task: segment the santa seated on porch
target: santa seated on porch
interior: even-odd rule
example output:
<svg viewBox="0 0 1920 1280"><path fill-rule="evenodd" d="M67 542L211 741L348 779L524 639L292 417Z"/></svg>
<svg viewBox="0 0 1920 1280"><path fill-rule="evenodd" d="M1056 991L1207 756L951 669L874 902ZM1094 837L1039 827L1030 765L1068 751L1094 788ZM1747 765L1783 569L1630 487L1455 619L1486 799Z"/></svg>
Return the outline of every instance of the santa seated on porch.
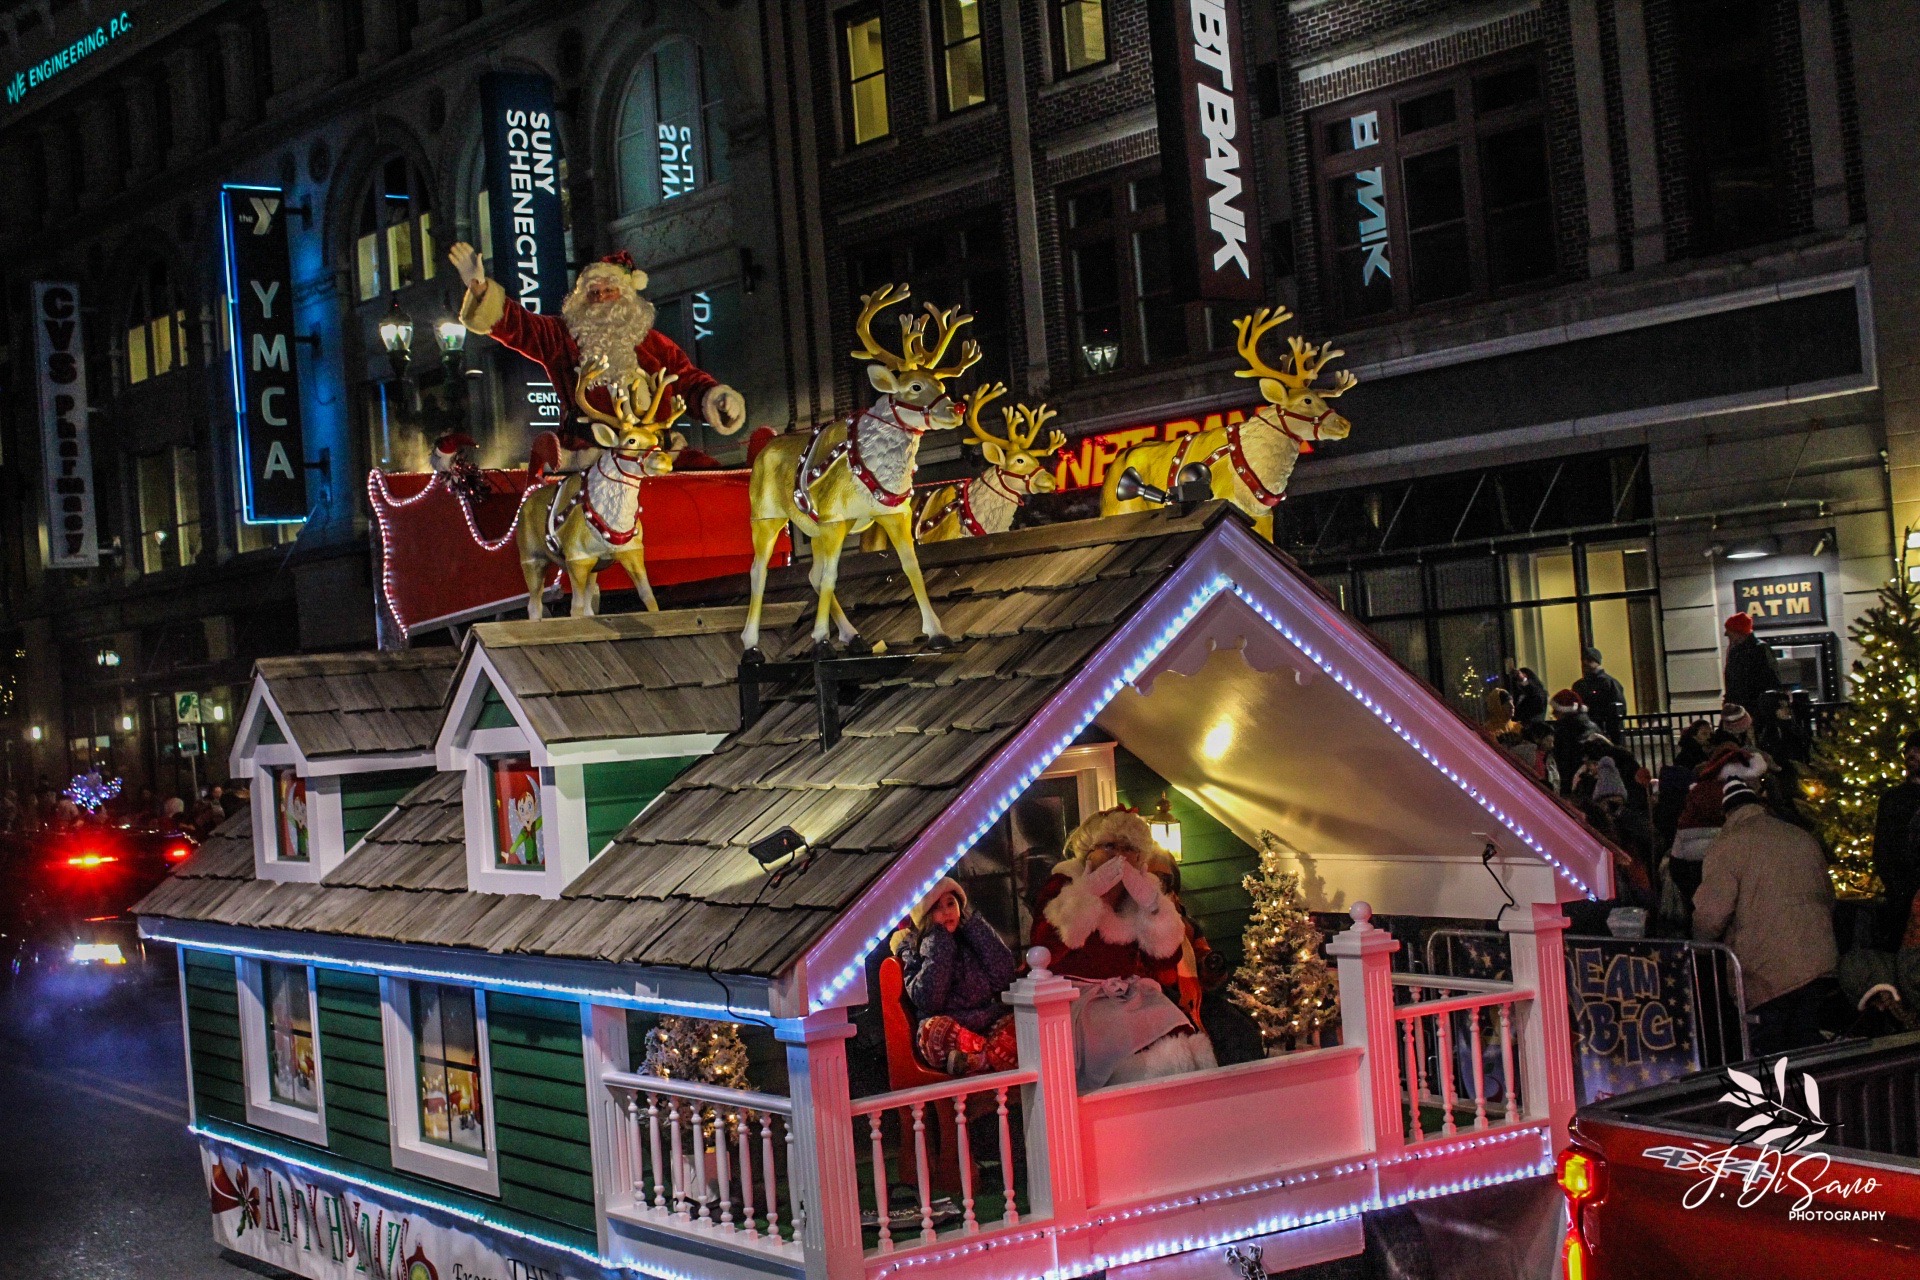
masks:
<svg viewBox="0 0 1920 1280"><path fill-rule="evenodd" d="M586 419L572 417L578 373L587 359L602 358L604 372L587 386L587 398L600 413L614 412L610 386L638 369L675 375L674 393L724 436L738 431L746 418L742 395L696 366L678 344L655 328L655 304L640 296L649 279L624 250L582 268L557 317L530 311L486 275L481 255L464 241L450 248L449 259L467 287L459 317L469 331L490 337L542 366L568 414L557 433L543 433L533 441L531 464L536 482L547 471L580 469L598 453L591 435L574 428ZM704 455L683 449L676 453L676 470L718 465Z"/></svg>
<svg viewBox="0 0 1920 1280"><path fill-rule="evenodd" d="M1040 895L1032 942L1048 950L1048 970L1083 985L1072 1014L1081 1091L1217 1066L1211 1043L1196 1018L1169 997L1181 991L1180 963L1188 932L1184 916L1152 866L1159 850L1144 819L1128 809L1116 808L1094 815L1078 827L1067 840L1068 859L1058 864Z"/></svg>

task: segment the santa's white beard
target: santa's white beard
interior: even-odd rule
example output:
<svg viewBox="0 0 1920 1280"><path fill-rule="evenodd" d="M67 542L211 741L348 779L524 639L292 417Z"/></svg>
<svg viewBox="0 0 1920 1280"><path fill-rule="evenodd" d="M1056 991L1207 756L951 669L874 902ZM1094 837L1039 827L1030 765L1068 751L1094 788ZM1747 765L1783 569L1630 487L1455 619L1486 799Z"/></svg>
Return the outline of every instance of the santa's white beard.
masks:
<svg viewBox="0 0 1920 1280"><path fill-rule="evenodd" d="M635 350L654 325L655 309L651 301L628 294L609 302L591 303L580 297L571 297L563 304L562 315L578 346L583 364L596 356L606 359L608 379L619 379L639 368Z"/></svg>

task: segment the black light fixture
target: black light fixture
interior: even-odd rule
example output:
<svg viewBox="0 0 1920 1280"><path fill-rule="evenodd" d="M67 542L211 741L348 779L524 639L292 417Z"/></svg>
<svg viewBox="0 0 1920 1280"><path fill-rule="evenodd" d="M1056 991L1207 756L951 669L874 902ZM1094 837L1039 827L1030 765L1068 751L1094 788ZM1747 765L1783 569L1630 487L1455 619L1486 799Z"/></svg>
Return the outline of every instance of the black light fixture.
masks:
<svg viewBox="0 0 1920 1280"><path fill-rule="evenodd" d="M796 853L807 846L807 840L791 826L785 826L758 840L749 845L748 852L764 869Z"/></svg>
<svg viewBox="0 0 1920 1280"><path fill-rule="evenodd" d="M397 298L393 298L388 313L378 323L378 334L390 360L396 380L404 378L410 363L414 325L410 316L400 308Z"/></svg>
<svg viewBox="0 0 1920 1280"><path fill-rule="evenodd" d="M1146 483L1134 468L1128 466L1116 483L1115 496L1120 502L1142 499L1161 505L1189 504L1207 501L1212 497L1211 474L1208 468L1197 462L1182 467L1171 489L1163 489Z"/></svg>
<svg viewBox="0 0 1920 1280"><path fill-rule="evenodd" d="M1741 561L1766 558L1779 553L1780 547L1778 538L1771 535L1743 539L1730 545L1725 553L1726 560Z"/></svg>

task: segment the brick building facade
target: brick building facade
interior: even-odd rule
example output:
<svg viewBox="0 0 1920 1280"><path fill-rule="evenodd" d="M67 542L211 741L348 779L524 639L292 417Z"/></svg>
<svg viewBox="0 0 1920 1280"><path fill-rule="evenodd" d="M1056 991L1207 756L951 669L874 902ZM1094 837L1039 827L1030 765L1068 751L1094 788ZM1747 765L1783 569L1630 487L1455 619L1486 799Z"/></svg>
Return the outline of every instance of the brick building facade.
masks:
<svg viewBox="0 0 1920 1280"><path fill-rule="evenodd" d="M1876 314L1887 309L1871 268L1869 204L1848 0L1492 0L1288 0L1245 7L1243 37L1260 107L1252 133L1272 296L1291 305L1305 334L1343 348L1362 385L1342 402L1355 430L1296 471L1279 538L1413 667L1472 707L1478 680L1514 660L1557 687L1578 677L1581 646L1601 646L1637 712L1718 704L1721 619L1735 609L1735 582L1820 574L1817 606L1769 628L1814 701L1842 696L1846 624L1893 566ZM791 74L807 85L827 328L843 335L879 260L944 304L1008 305L984 372L1053 405L1073 438L1243 407L1226 308L1181 307L1163 298L1166 246L1156 242L1159 150L1145 0L980 4L809 0L789 42ZM955 108L941 68L977 29L985 89ZM970 218L989 230L970 273L951 270L928 238ZM847 119L879 68L885 125L858 137ZM1380 201L1391 234L1372 272L1353 228ZM821 387L851 408L857 370L835 350ZM966 468L950 445L922 453L929 476ZM1085 496L1036 504L1028 520L1086 512ZM1088 335L1091 321L1114 317L1117 360Z"/></svg>

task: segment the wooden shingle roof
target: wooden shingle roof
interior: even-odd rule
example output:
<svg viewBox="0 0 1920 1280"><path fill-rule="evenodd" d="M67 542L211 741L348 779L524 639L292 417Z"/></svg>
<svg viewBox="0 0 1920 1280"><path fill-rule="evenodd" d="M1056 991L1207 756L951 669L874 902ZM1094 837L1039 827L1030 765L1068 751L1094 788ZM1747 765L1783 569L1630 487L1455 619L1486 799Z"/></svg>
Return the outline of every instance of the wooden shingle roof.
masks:
<svg viewBox="0 0 1920 1280"><path fill-rule="evenodd" d="M472 629L469 650L480 647L544 743L731 732L739 726L739 703L735 679L741 650L737 637L745 622L744 606L725 606L644 613L478 624ZM778 627L794 621L802 607L796 603L768 610L768 625Z"/></svg>
<svg viewBox="0 0 1920 1280"><path fill-rule="evenodd" d="M417 753L431 750L441 722L443 705L459 655L455 649L442 647L403 651L313 655L261 659L255 665L299 750L309 759L369 753Z"/></svg>
<svg viewBox="0 0 1920 1280"><path fill-rule="evenodd" d="M928 825L1201 540L1223 511L1212 505L1185 517L1168 512L1059 525L921 548L928 590L954 644L861 694L844 717L841 741L822 751L812 684L768 691L765 711L742 730L738 714L739 579L712 585L717 604L658 614L476 626L476 639L543 733L595 737L712 731L730 735L667 787L556 900L466 892L460 777L447 773L424 782L320 885L169 883L137 908L144 914L551 956L775 976L789 967ZM866 639L900 653L918 650L919 614L904 576L890 555L849 557L841 572L841 600ZM762 648L772 658L804 648L814 612L803 571L786 572L770 586ZM775 883L746 850L756 840L789 825L809 840L809 859ZM658 727L609 729L628 703L607 695L612 684L655 711L662 690L686 695L685 707Z"/></svg>

